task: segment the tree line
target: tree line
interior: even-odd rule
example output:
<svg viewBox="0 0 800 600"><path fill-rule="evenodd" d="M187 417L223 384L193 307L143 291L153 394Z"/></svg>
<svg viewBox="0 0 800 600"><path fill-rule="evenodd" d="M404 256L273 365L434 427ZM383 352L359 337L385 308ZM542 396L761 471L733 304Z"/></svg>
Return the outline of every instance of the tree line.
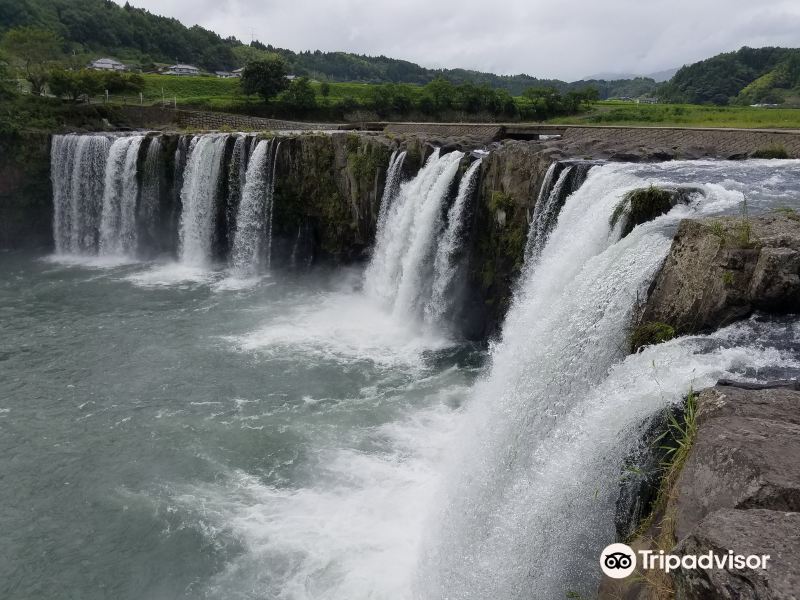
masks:
<svg viewBox="0 0 800 600"><path fill-rule="evenodd" d="M589 106L598 99L598 91L591 87L562 93L554 87L531 87L526 90L520 99L515 99L506 90L468 83L456 84L440 76L423 86L389 83L371 85L365 98L344 97L334 102L329 100L330 84L322 82L319 87L319 99L307 76L288 81L286 62L278 54L268 58L251 62L244 69L241 81L244 94L259 95L265 103L284 113L288 111L302 115L325 109L345 114L363 109L374 113L380 118L395 118L417 114L438 118L451 114L482 115L494 118L541 120L557 116L574 114Z"/></svg>
<svg viewBox="0 0 800 600"><path fill-rule="evenodd" d="M359 110L371 111L379 118L395 118L413 115L441 118L447 115L479 115L486 118L529 119L541 120L560 115L572 115L599 98L597 89L589 88L562 93L554 87L528 88L520 99L515 99L505 90L492 88L486 84L454 83L443 77L438 77L423 86L397 83L376 84L369 87L366 97L329 99L330 83L322 82L319 87L319 96L307 77L289 77L288 65L280 55L259 51L246 65L240 83L241 91L246 95L258 95L270 109L289 116L304 117L312 114L340 118ZM116 95L142 92L145 82L140 74L112 71L96 71L82 67L63 52L63 41L55 32L31 27L20 27L7 31L0 42L0 47L21 76L27 80L34 95L50 95L75 101L87 99L105 92Z"/></svg>
<svg viewBox="0 0 800 600"><path fill-rule="evenodd" d="M0 41L0 60L3 64L6 75L4 80L8 86L14 66L31 87L31 92L39 97L47 92L53 95L76 100L82 97L90 97L107 91L112 94L139 92L144 88L144 81L140 74L114 71L97 71L79 67L71 62L62 52L62 39L52 31L28 27L21 27L7 31Z"/></svg>

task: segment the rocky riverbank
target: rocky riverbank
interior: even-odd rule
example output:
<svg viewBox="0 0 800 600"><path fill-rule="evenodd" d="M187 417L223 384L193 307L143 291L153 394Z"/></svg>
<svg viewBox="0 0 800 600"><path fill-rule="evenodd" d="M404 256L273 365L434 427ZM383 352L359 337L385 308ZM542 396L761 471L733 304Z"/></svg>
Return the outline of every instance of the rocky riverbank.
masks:
<svg viewBox="0 0 800 600"><path fill-rule="evenodd" d="M624 484L618 505L618 534L636 551L648 550L681 556L707 554L770 554L770 568L679 569L671 573L640 569L622 581L604 577L599 590L600 600L729 599L790 599L800 587L800 536L797 531L800 502L800 390L797 380L754 385L724 381L687 399L687 405L672 415L677 427L670 428L667 419L656 419L647 434L651 454L636 458L643 471L639 485ZM674 335L712 331L758 311L769 314L799 313L800 305L800 218L791 211L750 218L683 220L668 255L641 310L632 336L646 340L643 331L659 334L644 343L658 343ZM678 462L665 461L663 445L690 448ZM638 515L632 508L650 505L653 514ZM651 485L654 474L661 487L657 494Z"/></svg>

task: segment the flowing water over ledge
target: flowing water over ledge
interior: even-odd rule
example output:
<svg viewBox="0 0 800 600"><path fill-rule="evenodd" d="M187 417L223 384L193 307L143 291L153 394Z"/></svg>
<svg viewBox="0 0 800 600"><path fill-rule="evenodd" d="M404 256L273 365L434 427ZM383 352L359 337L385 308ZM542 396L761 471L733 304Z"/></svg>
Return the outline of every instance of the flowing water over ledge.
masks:
<svg viewBox="0 0 800 600"><path fill-rule="evenodd" d="M0 400L0 480L0 522L7 534L0 551L0 597L59 597L66 588L80 598L280 598L285 599L558 598L573 590L591 598L597 578L596 550L613 538L613 507L620 464L643 418L720 377L765 378L798 374L796 319L755 319L711 335L678 339L625 358L626 320L667 250L680 217L738 212L745 192L752 212L797 202L797 161L595 166L567 198L554 193L550 211L535 221L540 240L525 271L501 339L490 351L452 339L430 316L455 299L436 296L452 277L458 200L471 183L465 174L456 186L457 153L434 155L415 180L386 184L384 220L372 263L366 269L236 274L236 265L208 264L203 210L209 191L190 179L181 187L197 205L185 221L196 237L183 239L184 262L155 263L77 251L99 243L100 215L87 210L77 231L62 214L64 257L0 254L0 372L6 392ZM625 191L651 183L699 185L704 195L619 239L608 218ZM208 138L195 161L216 164L215 139ZM128 137L119 150L119 184L124 191ZM259 223L241 231L267 231L266 213L244 211ZM105 206L103 190L94 190L95 207ZM265 180L249 178L266 198ZM72 191L59 197L69 209Z"/></svg>

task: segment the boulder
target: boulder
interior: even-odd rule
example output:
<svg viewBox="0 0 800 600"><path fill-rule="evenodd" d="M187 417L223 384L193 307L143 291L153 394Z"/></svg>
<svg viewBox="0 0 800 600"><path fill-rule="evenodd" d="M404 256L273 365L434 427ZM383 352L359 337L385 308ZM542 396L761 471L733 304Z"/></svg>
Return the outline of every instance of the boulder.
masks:
<svg viewBox="0 0 800 600"><path fill-rule="evenodd" d="M731 551L738 555L768 555L767 568L679 569L673 573L676 600L702 599L707 600L797 600L800 589L800 513L760 509L748 510L723 509L710 514L684 539L679 543L673 553L680 555L702 555L712 551L716 556L724 555Z"/></svg>
<svg viewBox="0 0 800 600"><path fill-rule="evenodd" d="M698 396L697 411L698 432L692 451L676 483L677 503L675 530L677 539L685 538L708 513L725 508L766 508L783 511L800 511L800 392L784 388L755 390L718 386L704 391Z"/></svg>
<svg viewBox="0 0 800 600"><path fill-rule="evenodd" d="M655 280L639 318L638 324L657 322L671 325L679 335L713 330L747 316L757 309L775 313L800 311L800 217L795 213L789 212L745 219L734 217L710 219L684 220L680 224L669 254Z"/></svg>

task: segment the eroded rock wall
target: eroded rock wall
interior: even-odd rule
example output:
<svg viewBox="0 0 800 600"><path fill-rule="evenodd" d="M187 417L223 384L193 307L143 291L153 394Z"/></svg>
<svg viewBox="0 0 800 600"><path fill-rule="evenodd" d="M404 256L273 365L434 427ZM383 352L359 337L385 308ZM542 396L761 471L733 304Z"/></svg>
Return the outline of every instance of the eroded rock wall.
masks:
<svg viewBox="0 0 800 600"><path fill-rule="evenodd" d="M23 133L0 139L0 248L12 249L21 248L38 248L48 250L52 249L52 223L53 213L51 197L52 193L50 178L49 136L45 134L31 133Z"/></svg>

